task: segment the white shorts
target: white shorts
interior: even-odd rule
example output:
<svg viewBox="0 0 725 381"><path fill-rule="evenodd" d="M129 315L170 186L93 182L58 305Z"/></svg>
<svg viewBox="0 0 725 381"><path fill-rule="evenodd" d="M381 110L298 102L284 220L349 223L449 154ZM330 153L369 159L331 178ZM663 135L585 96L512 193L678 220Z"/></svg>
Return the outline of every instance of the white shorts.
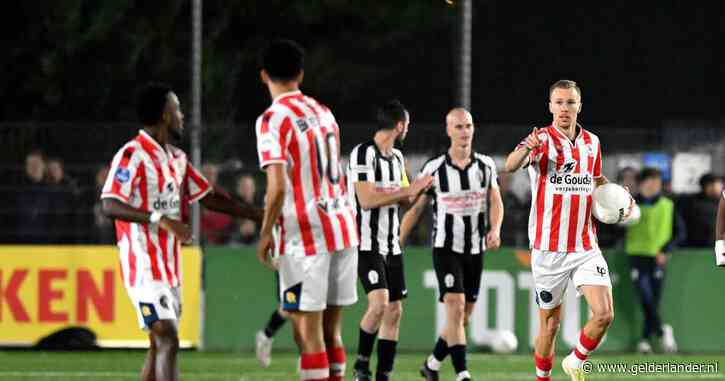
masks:
<svg viewBox="0 0 725 381"><path fill-rule="evenodd" d="M348 306L357 302L357 255L355 247L332 253L321 253L311 256L298 257L285 255L278 258L280 290L280 298L283 309L287 311L324 311L328 305L335 306Z"/></svg>
<svg viewBox="0 0 725 381"><path fill-rule="evenodd" d="M173 287L157 282L141 286L127 288L127 292L136 311L139 325L141 329L148 330L155 321L160 320L173 320L177 325L181 315L181 290L177 287Z"/></svg>
<svg viewBox="0 0 725 381"><path fill-rule="evenodd" d="M570 279L578 291L580 286L589 285L612 287L607 264L600 250L596 249L584 252L574 252L570 253L543 251L532 249L531 265L536 292L536 301L541 309L553 309L561 304Z"/></svg>

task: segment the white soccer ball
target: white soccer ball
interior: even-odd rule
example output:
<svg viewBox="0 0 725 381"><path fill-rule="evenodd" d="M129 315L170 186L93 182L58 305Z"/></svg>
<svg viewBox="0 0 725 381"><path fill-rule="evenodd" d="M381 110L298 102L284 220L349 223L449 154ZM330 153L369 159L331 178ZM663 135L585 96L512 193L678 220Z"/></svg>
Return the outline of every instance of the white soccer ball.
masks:
<svg viewBox="0 0 725 381"><path fill-rule="evenodd" d="M607 183L596 188L593 195L592 215L600 221L606 224L616 224L623 221L631 202L631 196L622 186L612 183Z"/></svg>
<svg viewBox="0 0 725 381"><path fill-rule="evenodd" d="M516 351L518 347L518 342L517 338L514 333L508 330L499 330L494 332L491 343L491 349L496 353L512 353Z"/></svg>

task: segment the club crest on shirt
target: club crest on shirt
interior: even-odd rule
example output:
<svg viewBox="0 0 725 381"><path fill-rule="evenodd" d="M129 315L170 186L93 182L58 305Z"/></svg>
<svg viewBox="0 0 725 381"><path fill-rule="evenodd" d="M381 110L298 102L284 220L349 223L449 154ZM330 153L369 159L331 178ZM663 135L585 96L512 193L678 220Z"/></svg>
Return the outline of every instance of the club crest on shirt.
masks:
<svg viewBox="0 0 725 381"><path fill-rule="evenodd" d="M130 180L130 172L127 168L121 167L119 167L116 172L115 175L115 179L120 183L125 183Z"/></svg>
<svg viewBox="0 0 725 381"><path fill-rule="evenodd" d="M588 156L590 156L590 157L595 155L594 148L592 145L593 144L587 144L586 143L585 148L587 152Z"/></svg>

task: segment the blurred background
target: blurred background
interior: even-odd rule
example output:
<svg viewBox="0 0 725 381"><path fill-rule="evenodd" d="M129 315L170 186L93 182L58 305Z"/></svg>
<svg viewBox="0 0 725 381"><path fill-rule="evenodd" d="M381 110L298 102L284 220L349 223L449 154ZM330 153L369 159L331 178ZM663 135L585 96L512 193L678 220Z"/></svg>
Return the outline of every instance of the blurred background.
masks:
<svg viewBox="0 0 725 381"><path fill-rule="evenodd" d="M491 0L370 2L345 0L307 1L97 1L67 0L58 2L30 1L4 3L0 21L2 33L0 64L0 179L0 244L116 244L112 222L101 215L97 198L113 154L141 128L135 119L134 94L137 87L152 79L170 83L181 100L187 132L182 145L217 188L245 201L261 204L264 193L263 177L257 166L254 123L271 101L259 79L258 52L271 39L281 37L297 40L307 50L304 92L329 105L341 126L343 152L371 138L374 107L392 98L400 99L411 112L411 128L403 147L413 175L427 158L448 148L443 119L450 108L461 105L470 108L476 124L475 149L501 161L533 127L549 125L548 88L557 79L574 79L583 91L582 125L602 138L605 175L637 191L637 172L648 166L661 170L664 195L673 199L682 230L675 234L679 248L711 248L713 241L715 214L725 172L725 44L725 1L617 1L568 5L549 2L522 3ZM526 230L530 192L526 173L501 176L506 212L503 239L508 254L527 249ZM255 242L258 228L252 221L234 221L218 213L200 212L200 242L208 253L219 249L230 258L237 258L223 248L243 248ZM623 248L624 228L599 226L602 247ZM242 349L241 336L228 339L219 331L215 349ZM618 350L634 349L637 334L633 328L622 335ZM428 225L421 223L414 244L427 246ZM697 331L689 342L693 349L709 334ZM695 324L683 317L679 330ZM621 279L629 277L627 266L622 262ZM223 271L227 261L207 267ZM274 309L272 290L265 308ZM516 333L529 325L516 321ZM684 273L675 277L685 283L690 278ZM712 343L710 350L721 350L722 344ZM206 321L207 333L218 329Z"/></svg>
<svg viewBox="0 0 725 381"><path fill-rule="evenodd" d="M624 167L640 168L647 160L664 169L667 188L678 194L697 193L699 176L705 173L725 174L722 122L725 103L725 50L722 43L725 7L721 1L700 2L696 6L678 1L608 2L606 6L559 7L544 3L522 5L509 2L483 1L459 2L434 1L374 3L334 0L312 2L268 1L207 1L200 5L200 44L194 49L193 1L69 1L57 2L12 2L4 6L0 90L0 135L5 147L0 153L1 192L0 203L0 242L26 242L30 233L13 231L28 202L24 186L34 184L31 165L43 166L35 176L71 210L53 207L54 213L72 213L50 242L107 242L99 232L92 236L86 226L99 224L93 211L100 179L114 152L138 130L134 112L134 90L151 79L169 82L179 96L186 116L187 138L182 145L189 153L198 146L200 162L211 165L221 186L236 195L239 175L247 174L258 181L253 121L271 102L259 79L257 57L260 47L275 36L298 40L307 50L304 91L329 105L342 125L343 151L371 137L370 127L375 106L391 98L399 98L411 111L412 127L404 146L413 174L424 158L446 148L444 114L455 105L470 106L477 126L476 149L501 158L534 126L549 125L548 86L561 77L576 80L582 88L584 108L579 121L602 138L606 173L611 179ZM199 54L199 94L193 92L194 51ZM514 180L517 197L527 200L526 178ZM27 163L30 152L42 152L44 165ZM200 109L193 113L195 95ZM678 153L698 153L678 158ZM197 113L201 124L192 122Z"/></svg>

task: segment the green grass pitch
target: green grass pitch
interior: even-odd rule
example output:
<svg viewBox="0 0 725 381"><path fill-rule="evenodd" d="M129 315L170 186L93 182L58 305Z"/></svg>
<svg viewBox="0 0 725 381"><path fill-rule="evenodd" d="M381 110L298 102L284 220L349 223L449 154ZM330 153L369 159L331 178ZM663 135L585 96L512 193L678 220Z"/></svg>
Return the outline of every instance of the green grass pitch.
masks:
<svg viewBox="0 0 725 381"><path fill-rule="evenodd" d="M139 380L139 370L144 358L144 351L59 352L12 351L0 351L0 380L7 381L34 380ZM266 370L258 366L252 353L212 353L185 351L179 355L181 380L229 381L296 380L297 355L293 353L274 353L272 365ZM592 372L587 379L592 380L725 380L725 372L720 365L725 365L725 355L682 355L676 356L654 355L645 356L635 355L596 355L591 359L594 367L606 364L623 364L627 367L650 363L657 364L671 363L676 364L717 364L717 372L691 373L642 373L635 375L630 372ZM532 358L527 355L499 355L475 353L468 356L468 363L475 380L511 381L516 380L534 380ZM396 367L392 380L404 381L421 380L417 369L427 354L421 353L400 353L396 360ZM568 380L560 369L561 356L557 356L552 380ZM441 380L454 380L453 373L448 360L441 371ZM349 361L346 380L351 380L352 361ZM353 359L352 355L348 354L348 359Z"/></svg>

